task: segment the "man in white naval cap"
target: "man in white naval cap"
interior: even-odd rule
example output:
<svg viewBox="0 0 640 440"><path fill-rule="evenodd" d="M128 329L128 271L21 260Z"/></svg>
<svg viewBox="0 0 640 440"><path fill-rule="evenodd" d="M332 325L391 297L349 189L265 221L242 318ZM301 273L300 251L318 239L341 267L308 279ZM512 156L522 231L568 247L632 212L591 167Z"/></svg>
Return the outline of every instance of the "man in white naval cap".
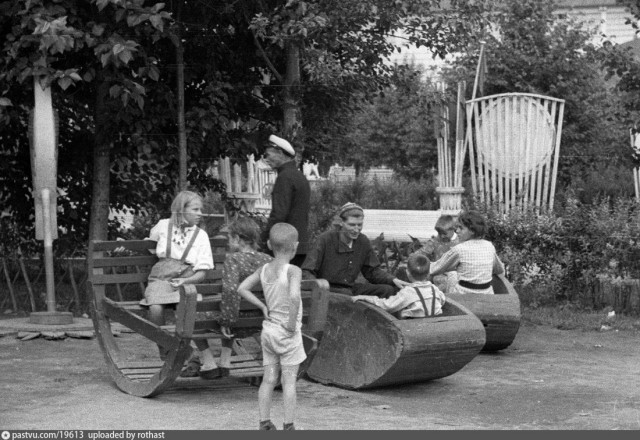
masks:
<svg viewBox="0 0 640 440"><path fill-rule="evenodd" d="M266 245L270 230L273 225L280 222L288 223L295 227L299 235L299 243L296 255L290 262L296 266L300 267L304 261L309 245L308 219L310 206L310 185L303 173L297 169L295 158L295 150L287 140L273 134L269 136L264 155L264 161L278 173L272 192L272 207L266 228L262 233L262 242Z"/></svg>

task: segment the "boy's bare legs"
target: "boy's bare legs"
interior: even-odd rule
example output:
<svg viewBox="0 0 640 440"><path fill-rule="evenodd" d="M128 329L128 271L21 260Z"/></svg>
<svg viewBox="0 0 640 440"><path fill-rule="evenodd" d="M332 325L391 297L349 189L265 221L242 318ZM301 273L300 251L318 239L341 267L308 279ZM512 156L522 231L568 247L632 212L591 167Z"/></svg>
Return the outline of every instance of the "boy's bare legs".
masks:
<svg viewBox="0 0 640 440"><path fill-rule="evenodd" d="M260 423L262 427L264 421L265 422L270 421L270 414L272 402L273 391L278 381L278 377L280 372L280 365L266 365L264 368L263 378L259 390L259 405Z"/></svg>
<svg viewBox="0 0 640 440"><path fill-rule="evenodd" d="M284 428L293 429L293 423L294 423L297 400L296 393L296 384L299 365L290 365L288 366L282 366L282 373L281 377L283 393L284 411Z"/></svg>

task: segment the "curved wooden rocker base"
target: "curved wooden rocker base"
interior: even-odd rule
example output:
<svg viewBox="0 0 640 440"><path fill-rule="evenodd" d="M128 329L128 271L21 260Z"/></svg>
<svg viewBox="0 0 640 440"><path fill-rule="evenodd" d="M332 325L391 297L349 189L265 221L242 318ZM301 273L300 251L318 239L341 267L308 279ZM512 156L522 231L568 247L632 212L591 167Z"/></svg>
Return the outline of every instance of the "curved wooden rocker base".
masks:
<svg viewBox="0 0 640 440"><path fill-rule="evenodd" d="M93 298L92 317L96 334L110 374L119 389L129 394L141 397L150 397L160 394L175 383L190 383L192 378L180 378L184 364L192 353L191 341L223 338L217 318L221 307L222 285L218 268L211 272L203 284L190 284L181 286L175 310L164 310L175 319L175 325L159 327L147 319L148 308L141 306L139 300L125 302L123 292L125 287L133 284L140 292L134 296L139 299L144 293L150 269L157 261L156 256L149 253L149 249L155 249L156 242L148 240L129 241L91 241L88 256L88 280ZM301 293L303 304L303 341L308 360L300 366L300 375L304 375L306 366L311 362L324 326L328 299L316 281L306 281L301 284ZM263 374L261 350L256 350L255 344L244 345L245 337L234 338L229 370L229 376L233 378L246 378L258 383ZM154 351L159 347L165 355L163 359L132 360L139 356L124 344L118 345L118 338L114 338L112 326L115 322L146 339ZM259 334L263 318L256 306L243 300L240 304L238 319L234 326L240 334ZM226 239L211 239L212 248L226 247ZM215 265L223 265L225 254L214 254ZM118 302L107 295L118 295ZM199 377L194 381L201 382Z"/></svg>
<svg viewBox="0 0 640 440"><path fill-rule="evenodd" d="M482 322L486 331L486 343L482 351L498 351L506 348L512 344L519 329L521 318L521 310L520 301L517 293L509 281L502 275L493 275L492 285L495 295L473 294L446 294L447 300L451 299L463 305L473 312Z"/></svg>
<svg viewBox="0 0 640 440"><path fill-rule="evenodd" d="M415 319L399 319L377 307L363 302L352 303L350 297L331 292L325 330L317 352L307 371L307 376L318 382L350 389L363 389L397 384L417 382L440 378L453 374L462 368L476 356L485 344L485 331L481 322L467 309L454 301L446 302L441 316Z"/></svg>
<svg viewBox="0 0 640 440"><path fill-rule="evenodd" d="M102 311L95 310L92 317L97 338L101 347L110 374L119 389L129 394L140 397L150 397L160 394L173 384L180 374L184 364L191 354L190 339L182 339L177 337L127 310L123 303L117 303L105 298L102 303ZM167 353L165 360L131 361L127 359L127 353L120 349L111 329L111 322L117 322L145 336L150 340L166 349ZM140 307L131 303L130 308Z"/></svg>

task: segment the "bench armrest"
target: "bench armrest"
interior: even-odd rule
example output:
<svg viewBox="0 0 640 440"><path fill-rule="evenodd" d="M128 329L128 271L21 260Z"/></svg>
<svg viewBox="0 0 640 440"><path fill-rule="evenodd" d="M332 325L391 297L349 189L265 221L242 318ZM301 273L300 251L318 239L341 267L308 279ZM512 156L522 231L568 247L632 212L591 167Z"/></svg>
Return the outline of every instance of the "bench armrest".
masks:
<svg viewBox="0 0 640 440"><path fill-rule="evenodd" d="M311 289L311 305L308 316L307 324L303 330L309 335L317 339L321 339L326 322L329 302L329 283L323 279L315 279L311 280L302 280L302 289Z"/></svg>
<svg viewBox="0 0 640 440"><path fill-rule="evenodd" d="M303 289L310 289L319 288L319 289L328 291L329 289L329 284L327 280L323 279L303 279L301 285Z"/></svg>

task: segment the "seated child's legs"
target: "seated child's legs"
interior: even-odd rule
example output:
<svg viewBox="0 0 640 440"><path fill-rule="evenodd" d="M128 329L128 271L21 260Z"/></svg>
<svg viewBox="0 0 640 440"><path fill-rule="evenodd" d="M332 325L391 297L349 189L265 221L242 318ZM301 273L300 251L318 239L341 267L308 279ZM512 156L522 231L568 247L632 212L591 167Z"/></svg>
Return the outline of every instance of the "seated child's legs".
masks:
<svg viewBox="0 0 640 440"><path fill-rule="evenodd" d="M153 304L149 306L149 320L156 325L160 326L165 324L164 315L164 306L159 304Z"/></svg>
<svg viewBox="0 0 640 440"><path fill-rule="evenodd" d="M202 364L201 371L204 371L216 369L218 366L210 349L209 345L207 341L203 339L195 339L194 342L199 351L200 359Z"/></svg>
<svg viewBox="0 0 640 440"><path fill-rule="evenodd" d="M223 337L221 340L221 344L220 367L223 368L227 368L227 369L231 367L231 359L233 342L233 338L227 338Z"/></svg>
<svg viewBox="0 0 640 440"><path fill-rule="evenodd" d="M164 306L157 304L153 304L149 306L149 320L156 325L161 326L165 324L164 315ZM169 350L162 346L158 344L160 359L164 361L168 355Z"/></svg>

